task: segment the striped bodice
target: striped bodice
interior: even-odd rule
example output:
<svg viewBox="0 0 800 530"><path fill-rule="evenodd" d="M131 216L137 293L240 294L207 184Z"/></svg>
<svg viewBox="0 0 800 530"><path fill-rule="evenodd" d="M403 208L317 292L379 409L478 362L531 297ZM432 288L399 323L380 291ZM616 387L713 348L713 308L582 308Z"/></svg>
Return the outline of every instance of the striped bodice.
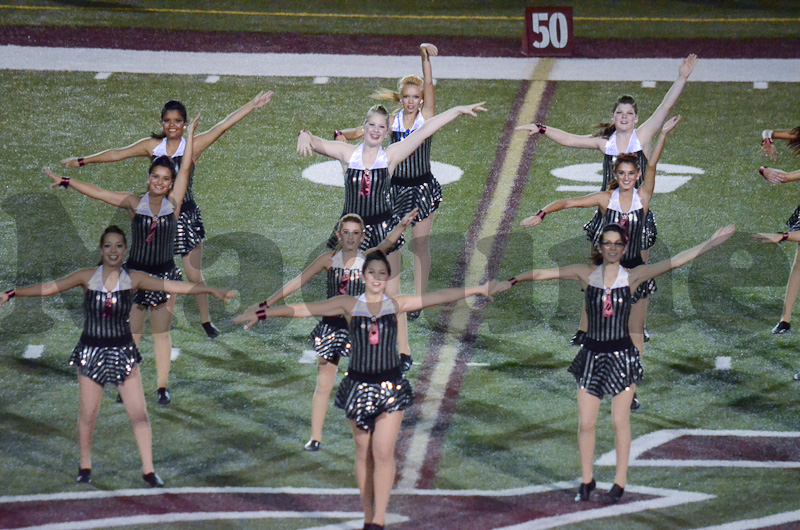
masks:
<svg viewBox="0 0 800 530"><path fill-rule="evenodd" d="M623 225L627 230L630 239L628 245L626 252L622 259L624 261L632 260L640 257L643 248L646 213L637 190L633 189L633 197L630 209L627 213L623 213L619 198L619 189L615 189L613 193L606 209L602 224L597 232L598 241L601 236L603 227L611 223L615 223Z"/></svg>
<svg viewBox="0 0 800 530"><path fill-rule="evenodd" d="M392 176L393 180L409 178L408 179L419 177L431 172L431 151L432 137L429 137L407 158L398 164ZM418 113L414 123L410 129L404 128L402 116L404 111L400 110L392 121L391 144L402 140L412 132L418 129L425 121L421 113Z"/></svg>
<svg viewBox="0 0 800 530"><path fill-rule="evenodd" d="M364 255L360 251L354 262L350 268L346 267L343 261L341 250L338 250L331 259L331 267L327 272L327 297L331 298L338 295L346 295L357 297L364 292L364 284L362 280L362 269L364 261Z"/></svg>
<svg viewBox="0 0 800 530"><path fill-rule="evenodd" d="M362 159L363 143L356 148L351 158L344 180L345 188L345 199L343 214L355 213L361 216L367 224L373 224L366 220L370 218L390 216L392 212L391 192L391 181L388 169L388 158L382 147L371 169L365 168Z"/></svg>
<svg viewBox="0 0 800 530"><path fill-rule="evenodd" d="M186 144L185 138L182 138L179 146L175 153L170 157L175 166L176 175L180 169L183 159L184 152ZM186 192L183 200L183 204L194 203L194 198L192 189L195 166L193 165L190 170ZM151 161L160 156L168 156L166 148L167 139L165 137L153 151ZM182 208L182 211L188 209Z"/></svg>
<svg viewBox="0 0 800 530"><path fill-rule="evenodd" d="M365 295L361 294L357 299L350 322L350 338L351 348L349 370L361 373L374 374L400 368L400 358L397 352L397 322L395 308L392 299L384 296L379 314L374 316L369 312ZM377 325L378 335L378 344L370 344L369 334L373 324Z"/></svg>
<svg viewBox="0 0 800 530"><path fill-rule="evenodd" d="M632 298L628 280L628 271L620 266L616 280L610 288L605 287L603 281L603 266L599 266L589 277L589 284L585 290L585 303L588 319L587 337L595 341L615 341L629 336L629 317L632 304ZM603 310L607 297L611 298L612 316L603 316Z"/></svg>
<svg viewBox="0 0 800 530"><path fill-rule="evenodd" d="M130 268L153 273L164 272L162 269L168 265L173 266L174 242L177 229L177 220L174 214L174 207L166 198L162 199L161 210L156 214L152 213L149 206L149 193L144 195L137 206L135 217L131 220L131 245L129 253L128 264ZM153 220L157 221L153 231ZM152 235L149 243L147 239Z"/></svg>
<svg viewBox="0 0 800 530"><path fill-rule="evenodd" d="M120 276L118 284L113 291L108 291L103 284L102 275L103 266L95 270L84 296L84 328L80 339L83 344L94 346L114 346L127 343L132 340L129 319L129 315L132 307L131 280L129 275L124 269L120 270Z"/></svg>

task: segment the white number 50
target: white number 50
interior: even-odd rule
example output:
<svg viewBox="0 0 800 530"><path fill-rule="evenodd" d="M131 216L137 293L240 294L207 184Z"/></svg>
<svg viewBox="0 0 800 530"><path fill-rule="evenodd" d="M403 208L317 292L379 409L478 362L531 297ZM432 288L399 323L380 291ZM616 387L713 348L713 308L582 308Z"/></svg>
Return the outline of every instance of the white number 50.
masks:
<svg viewBox="0 0 800 530"><path fill-rule="evenodd" d="M568 36L567 20L563 13L557 12L552 14L544 13L532 13L532 29L533 33L542 35L541 41L531 43L534 48L545 48L551 45L556 49L560 49L566 47Z"/></svg>

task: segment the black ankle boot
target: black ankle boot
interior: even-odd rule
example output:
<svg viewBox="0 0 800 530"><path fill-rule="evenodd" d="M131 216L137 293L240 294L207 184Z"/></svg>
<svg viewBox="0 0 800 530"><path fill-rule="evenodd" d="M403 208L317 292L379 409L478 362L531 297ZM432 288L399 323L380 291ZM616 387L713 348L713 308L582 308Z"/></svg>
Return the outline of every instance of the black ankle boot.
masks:
<svg viewBox="0 0 800 530"><path fill-rule="evenodd" d="M92 480L91 475L91 468L79 468L79 472L76 479L76 483L91 483Z"/></svg>
<svg viewBox="0 0 800 530"><path fill-rule="evenodd" d="M624 492L624 488L619 486L618 484L614 483L612 487L607 494L607 504L614 504L618 502L622 496Z"/></svg>
<svg viewBox="0 0 800 530"><path fill-rule="evenodd" d="M580 488L579 486L578 494L575 499L577 501L583 501L581 502L589 501L591 496L591 492L595 489L596 485L595 479L592 479L590 483L581 483Z"/></svg>

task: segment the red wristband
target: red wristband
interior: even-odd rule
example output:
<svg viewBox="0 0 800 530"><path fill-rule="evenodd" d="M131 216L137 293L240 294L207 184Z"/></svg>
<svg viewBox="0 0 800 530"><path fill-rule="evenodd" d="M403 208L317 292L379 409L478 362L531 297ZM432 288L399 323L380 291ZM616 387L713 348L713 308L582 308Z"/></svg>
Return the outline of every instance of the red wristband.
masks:
<svg viewBox="0 0 800 530"><path fill-rule="evenodd" d="M539 210L535 215L535 216L541 218L539 219L543 220L547 213L543 210Z"/></svg>
<svg viewBox="0 0 800 530"><path fill-rule="evenodd" d="M70 184L70 178L68 177L62 177L62 179L58 186L60 186L64 188L68 188Z"/></svg>
<svg viewBox="0 0 800 530"><path fill-rule="evenodd" d="M85 164L84 158L82 157L78 157L77 160L79 167L83 167Z"/></svg>
<svg viewBox="0 0 800 530"><path fill-rule="evenodd" d="M258 306L260 311L261 310L268 308L269 306L267 302L268 301L262 301Z"/></svg>
<svg viewBox="0 0 800 530"><path fill-rule="evenodd" d="M5 292L5 293L8 297L10 299L14 298L16 295L16 293L14 289L11 289Z"/></svg>
<svg viewBox="0 0 800 530"><path fill-rule="evenodd" d="M520 281L517 278L513 277L508 280L510 282L511 286L513 286Z"/></svg>
<svg viewBox="0 0 800 530"><path fill-rule="evenodd" d="M547 129L545 125L541 123L535 123L535 124L538 128L539 135L540 134L545 134L545 133Z"/></svg>
<svg viewBox="0 0 800 530"><path fill-rule="evenodd" d="M256 312L256 315L259 321L264 320L266 320L266 315L264 310L260 310Z"/></svg>
<svg viewBox="0 0 800 530"><path fill-rule="evenodd" d="M335 141L338 136L343 136L343 134L341 130L336 130L335 129L333 138Z"/></svg>
<svg viewBox="0 0 800 530"><path fill-rule="evenodd" d="M782 236L780 242L782 242L787 241L789 237L789 233L785 232L781 233Z"/></svg>

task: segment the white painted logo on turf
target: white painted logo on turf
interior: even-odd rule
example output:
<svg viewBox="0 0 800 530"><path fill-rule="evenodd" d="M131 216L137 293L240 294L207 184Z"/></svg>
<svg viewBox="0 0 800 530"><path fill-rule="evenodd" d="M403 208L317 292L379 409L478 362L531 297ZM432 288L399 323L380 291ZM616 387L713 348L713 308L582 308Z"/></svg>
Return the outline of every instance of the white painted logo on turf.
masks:
<svg viewBox="0 0 800 530"><path fill-rule="evenodd" d="M332 186L343 187L344 183L342 166L340 162L336 160L332 160L312 165L302 171L303 178L312 182ZM441 185L445 185L460 180L463 174L463 170L456 166L439 162L431 161L431 171Z"/></svg>
<svg viewBox="0 0 800 530"><path fill-rule="evenodd" d="M556 191L579 192L585 192L589 193L599 191L599 187L602 182L602 163L587 163L567 166L551 170L551 174L558 178L576 182L596 183L592 185L559 185ZM668 193L676 190L690 180L693 175L703 175L705 171L697 167L682 165L659 163L658 166L654 193Z"/></svg>

